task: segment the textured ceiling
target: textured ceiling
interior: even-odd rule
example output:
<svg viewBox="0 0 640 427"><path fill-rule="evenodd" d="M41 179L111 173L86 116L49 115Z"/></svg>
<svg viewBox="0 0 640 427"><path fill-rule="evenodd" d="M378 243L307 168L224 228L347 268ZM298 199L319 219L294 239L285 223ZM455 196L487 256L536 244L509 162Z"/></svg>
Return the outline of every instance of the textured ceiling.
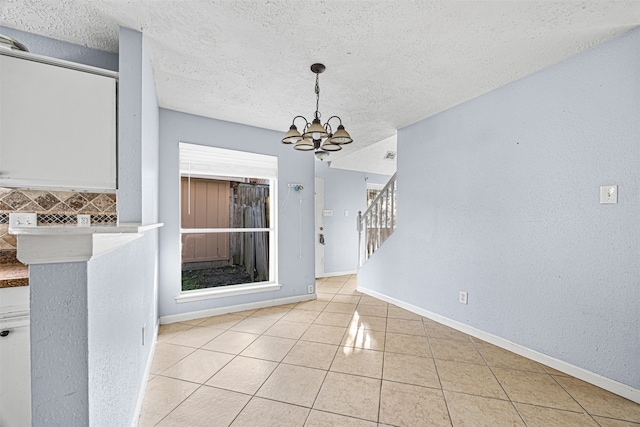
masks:
<svg viewBox="0 0 640 427"><path fill-rule="evenodd" d="M118 25L143 31L151 57L161 107L272 129L287 131L292 117L301 114L311 119L315 107L314 76L309 70L310 63L323 62L328 68L320 78L321 95L320 108L324 118L339 114L355 141L341 152L330 154L333 161L382 140L388 145L396 130L532 73L640 25L640 1L402 1L309 1L290 0L234 1L16 0L0 0L0 25L114 52L118 50ZM374 173L374 160L363 155L372 149L363 151L360 161L369 161Z"/></svg>

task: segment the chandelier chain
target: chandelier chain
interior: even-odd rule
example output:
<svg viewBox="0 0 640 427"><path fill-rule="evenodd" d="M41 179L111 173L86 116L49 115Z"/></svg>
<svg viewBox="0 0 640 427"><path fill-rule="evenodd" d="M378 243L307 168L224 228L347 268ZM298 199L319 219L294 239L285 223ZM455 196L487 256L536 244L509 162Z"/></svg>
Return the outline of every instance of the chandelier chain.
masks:
<svg viewBox="0 0 640 427"><path fill-rule="evenodd" d="M319 83L319 74L316 74L316 82L315 86L316 100L316 105L315 118L320 119L321 115L319 111L319 96L320 92Z"/></svg>

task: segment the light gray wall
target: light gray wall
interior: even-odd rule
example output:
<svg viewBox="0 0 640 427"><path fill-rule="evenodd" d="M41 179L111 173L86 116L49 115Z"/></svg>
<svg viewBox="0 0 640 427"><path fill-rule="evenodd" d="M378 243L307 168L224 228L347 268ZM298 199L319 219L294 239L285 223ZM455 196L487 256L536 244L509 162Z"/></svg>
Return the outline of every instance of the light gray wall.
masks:
<svg viewBox="0 0 640 427"><path fill-rule="evenodd" d="M145 44L143 42L142 51L142 67L141 71L142 101L141 108L142 112L141 119L141 184L142 210L141 217L143 223L156 223L158 219L159 165L159 110L154 78L149 55Z"/></svg>
<svg viewBox="0 0 640 427"><path fill-rule="evenodd" d="M160 213L159 220L166 225L160 230L160 270L159 315L163 316L307 294L307 285L315 284L313 231L314 225L314 156L310 153L299 152L281 143L282 133L168 110L160 109ZM179 304L173 299L181 293L181 276L179 178L179 162L178 143L183 142L278 156L278 252L279 282L284 286L278 291L268 292ZM296 195L291 195L287 201L287 186L290 182L303 184L302 205ZM272 196L272 203L277 202Z"/></svg>
<svg viewBox="0 0 640 427"><path fill-rule="evenodd" d="M398 230L359 271L358 284L628 385L640 389L640 333L638 320L640 239L640 32L636 30L549 68L399 131L398 138ZM619 204L599 205L599 186L619 185ZM468 306L457 302L459 289L468 291Z"/></svg>
<svg viewBox="0 0 640 427"><path fill-rule="evenodd" d="M46 56L78 63L114 71L118 71L118 54L99 50L46 37L2 26L0 26L0 34L10 37L25 45L31 53Z"/></svg>
<svg viewBox="0 0 640 427"><path fill-rule="evenodd" d="M144 45L142 33L126 28L120 27L119 54L120 62L119 66L118 137L118 181L117 200L118 218L120 222L142 222L142 205L143 201L142 186L142 166L143 144L142 140L143 104L143 51Z"/></svg>
<svg viewBox="0 0 640 427"><path fill-rule="evenodd" d="M131 426L153 340L156 321L154 274L157 257L157 231L146 232L144 237L126 245L118 250L108 253L89 261L87 297L88 311L88 339L89 418L91 426ZM142 326L146 325L144 346L142 342Z"/></svg>
<svg viewBox="0 0 640 427"><path fill-rule="evenodd" d="M118 216L120 222L135 222L152 223L157 222L158 212L159 112L153 72L142 33L126 28L120 28L120 69L118 127L119 148L118 153Z"/></svg>
<svg viewBox="0 0 640 427"><path fill-rule="evenodd" d="M88 394L87 359L88 348L87 329L87 263L66 263L64 264L30 265L30 329L32 422L33 426L63 425L68 426L89 426Z"/></svg>
<svg viewBox="0 0 640 427"><path fill-rule="evenodd" d="M90 380L89 405L91 426L131 425L135 413L137 401L144 378L157 323L157 295L158 247L157 230L145 232L144 237L113 252L101 256L89 262L89 376ZM119 163L119 174L129 178L121 183L118 193L118 208L121 222L157 222L158 212L157 196L158 191L159 111L152 70L142 33L121 27L120 36L120 54L123 61L120 66L119 141L119 153L127 159ZM145 344L141 343L144 327Z"/></svg>
<svg viewBox="0 0 640 427"><path fill-rule="evenodd" d="M323 217L324 222L325 248L325 261L324 270L325 274L353 271L357 270L358 251L357 214L366 210L366 186L367 182L386 184L391 177L377 174L368 174L361 172L330 168L329 163L315 161L315 176L324 180L324 209L333 209L333 216ZM348 210L348 217L343 213Z"/></svg>

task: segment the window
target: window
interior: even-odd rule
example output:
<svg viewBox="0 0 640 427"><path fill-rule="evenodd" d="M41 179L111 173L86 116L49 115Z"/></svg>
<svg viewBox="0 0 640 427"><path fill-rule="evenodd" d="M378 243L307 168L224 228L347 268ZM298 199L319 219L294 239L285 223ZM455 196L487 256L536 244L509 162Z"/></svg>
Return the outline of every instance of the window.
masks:
<svg viewBox="0 0 640 427"><path fill-rule="evenodd" d="M205 291L211 292L225 288L224 294L228 296L230 287L237 290L264 289L251 285L276 284L276 224L275 197L277 170L277 157L184 143L180 143L181 214L182 296Z"/></svg>

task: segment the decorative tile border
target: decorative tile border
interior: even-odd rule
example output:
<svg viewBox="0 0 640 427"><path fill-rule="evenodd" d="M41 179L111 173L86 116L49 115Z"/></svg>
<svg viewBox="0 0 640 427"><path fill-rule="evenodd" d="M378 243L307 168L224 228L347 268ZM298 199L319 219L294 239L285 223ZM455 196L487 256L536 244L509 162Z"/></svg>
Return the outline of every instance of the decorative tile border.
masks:
<svg viewBox="0 0 640 427"><path fill-rule="evenodd" d="M21 190L0 187L0 250L16 250L16 237L8 234L9 213L18 212L36 213L38 226L55 225L77 225L77 214L89 214L91 218L91 224L117 224L116 193L91 193L56 191Z"/></svg>
<svg viewBox="0 0 640 427"><path fill-rule="evenodd" d="M38 226L55 225L60 225L77 224L77 214L37 214L37 222ZM113 214L90 214L91 224L113 224L117 223L117 215ZM9 224L9 213L0 213L0 224Z"/></svg>

